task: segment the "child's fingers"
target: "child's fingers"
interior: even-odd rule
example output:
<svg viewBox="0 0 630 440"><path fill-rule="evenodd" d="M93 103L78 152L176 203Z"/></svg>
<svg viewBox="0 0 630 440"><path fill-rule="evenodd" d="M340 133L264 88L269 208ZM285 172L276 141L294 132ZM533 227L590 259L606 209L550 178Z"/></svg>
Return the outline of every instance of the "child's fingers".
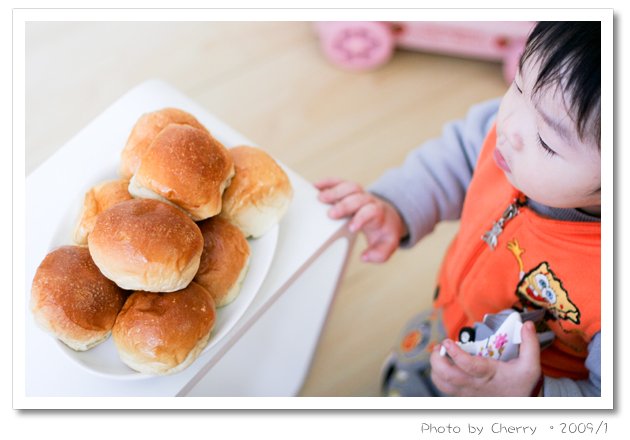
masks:
<svg viewBox="0 0 630 440"><path fill-rule="evenodd" d="M456 343L450 340L446 340L442 343L453 362L457 367L471 376L476 377L484 377L488 375L490 366L489 364L489 360L485 358L477 356L473 356L467 353L459 347L458 347Z"/></svg>
<svg viewBox="0 0 630 440"><path fill-rule="evenodd" d="M326 203L335 203L339 200L351 194L363 192L363 188L358 184L354 182L347 181L343 181L338 184L321 191L319 194L319 200Z"/></svg>
<svg viewBox="0 0 630 440"><path fill-rule="evenodd" d="M356 232L362 229L368 223L380 217L379 216L378 206L374 203L364 203L357 211L350 223L349 228L351 232Z"/></svg>
<svg viewBox="0 0 630 440"><path fill-rule="evenodd" d="M334 186L337 185L343 181L343 179L335 177L328 177L330 178L325 178L319 181L314 183L314 185L319 191L324 190Z"/></svg>
<svg viewBox="0 0 630 440"><path fill-rule="evenodd" d="M378 241L369 245L367 249L363 252L361 257L364 262L381 263L386 262L398 247L398 240L387 237L388 238L383 237ZM370 242L369 234L367 234L368 242Z"/></svg>
<svg viewBox="0 0 630 440"><path fill-rule="evenodd" d="M336 219L352 215L363 207L370 203L372 196L364 192L352 194L342 199L333 206L329 211L329 217Z"/></svg>
<svg viewBox="0 0 630 440"><path fill-rule="evenodd" d="M526 321L522 327L521 332L521 344L519 348L519 361L528 363L530 365L539 365L540 361L540 346L533 323L530 321Z"/></svg>
<svg viewBox="0 0 630 440"><path fill-rule="evenodd" d="M462 370L451 362L451 360L447 357L439 355L440 348L438 345L431 354L430 360L431 366L431 377L434 384L442 391L450 395L454 395L461 391L461 387L467 385L471 378Z"/></svg>

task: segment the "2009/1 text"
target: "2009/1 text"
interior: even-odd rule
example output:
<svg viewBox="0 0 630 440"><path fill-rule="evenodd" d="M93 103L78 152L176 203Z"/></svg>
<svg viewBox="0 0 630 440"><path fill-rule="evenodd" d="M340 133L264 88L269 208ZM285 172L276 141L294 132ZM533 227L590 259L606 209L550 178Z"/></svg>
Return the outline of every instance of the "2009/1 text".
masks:
<svg viewBox="0 0 630 440"><path fill-rule="evenodd" d="M561 433L566 434L582 434L586 433L597 434L606 434L608 426L607 422L601 421L597 427L593 423L589 422L585 423L560 423Z"/></svg>

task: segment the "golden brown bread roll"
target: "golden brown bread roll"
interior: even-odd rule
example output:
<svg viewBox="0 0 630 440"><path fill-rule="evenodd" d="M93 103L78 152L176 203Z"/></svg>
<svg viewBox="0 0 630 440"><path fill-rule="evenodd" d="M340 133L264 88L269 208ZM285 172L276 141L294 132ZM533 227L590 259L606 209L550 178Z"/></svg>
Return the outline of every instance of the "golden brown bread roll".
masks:
<svg viewBox="0 0 630 440"><path fill-rule="evenodd" d="M199 355L207 344L216 319L216 310L212 297L206 289L193 282L181 291L169 293L135 292L129 296L117 318L113 330L113 338L122 361L133 369L142 373L163 375L178 372L190 365Z"/></svg>
<svg viewBox="0 0 630 440"><path fill-rule="evenodd" d="M170 124L183 124L203 130L207 132L207 129L192 115L182 110L174 108L166 108L152 112L143 114L138 120L134 126L130 134L126 144L121 154L120 174L123 178L130 179L137 169L140 164L142 157L157 134Z"/></svg>
<svg viewBox="0 0 630 440"><path fill-rule="evenodd" d="M33 280L31 295L31 309L38 324L76 351L85 351L102 342L109 336L117 315L123 305L127 294L114 283L103 276L92 260L87 247L71 246L62 246L49 253L40 264Z"/></svg>
<svg viewBox="0 0 630 440"><path fill-rule="evenodd" d="M233 160L236 173L230 185L224 193L221 217L226 218L240 229L246 237L258 237L263 235L283 217L287 210L293 195L293 191L288 176L269 154L258 148L246 146L240 146L229 149Z"/></svg>
<svg viewBox="0 0 630 440"><path fill-rule="evenodd" d="M194 281L206 288L214 298L217 307L222 307L230 303L238 296L249 265L250 249L249 244L240 230L223 218L213 217L198 224L204 238L204 249L202 253L200 265Z"/></svg>
<svg viewBox="0 0 630 440"><path fill-rule="evenodd" d="M102 212L117 203L132 198L128 191L129 180L124 179L117 179L104 182L92 188L85 194L84 201L78 223L75 229L74 239L77 244L83 245L87 244L87 237L92 230L96 221L96 217Z"/></svg>
<svg viewBox="0 0 630 440"><path fill-rule="evenodd" d="M95 263L104 275L122 288L130 290L143 290L155 292L169 292L181 289L188 285L197 271L203 246L203 238L198 226L181 210L160 201L145 199L132 199L115 205L98 216L93 231L88 237L89 250Z"/></svg>
<svg viewBox="0 0 630 440"><path fill-rule="evenodd" d="M222 195L234 174L234 166L227 149L207 132L185 125L170 124L155 137L136 172L130 181L129 190L134 197L153 198L171 203L181 208L195 220L202 220L218 214L221 209Z"/></svg>

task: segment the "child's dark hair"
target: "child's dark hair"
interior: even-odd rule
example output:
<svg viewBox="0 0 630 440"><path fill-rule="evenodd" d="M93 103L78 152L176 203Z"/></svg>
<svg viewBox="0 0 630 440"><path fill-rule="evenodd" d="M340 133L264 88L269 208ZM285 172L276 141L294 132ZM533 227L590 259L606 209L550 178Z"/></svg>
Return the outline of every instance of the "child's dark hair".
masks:
<svg viewBox="0 0 630 440"><path fill-rule="evenodd" d="M597 21L590 22L539 22L531 33L520 61L520 68L531 56L540 61L540 70L534 86L534 92L554 82L558 84L568 100L568 107L574 117L578 133L582 140L587 135L593 135L600 146L601 122L600 92L601 88L601 23Z"/></svg>

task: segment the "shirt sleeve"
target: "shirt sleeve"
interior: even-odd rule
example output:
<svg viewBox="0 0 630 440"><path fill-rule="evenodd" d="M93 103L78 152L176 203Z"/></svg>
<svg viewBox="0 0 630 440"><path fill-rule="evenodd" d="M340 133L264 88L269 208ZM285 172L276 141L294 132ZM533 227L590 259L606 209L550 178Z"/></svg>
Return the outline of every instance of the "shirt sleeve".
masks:
<svg viewBox="0 0 630 440"><path fill-rule="evenodd" d="M546 397L597 397L601 396L601 333L597 333L592 339L588 346L588 355L586 359L585 364L589 372L589 376L588 380L581 380L577 381L566 378L554 378L544 377L543 394Z"/></svg>
<svg viewBox="0 0 630 440"><path fill-rule="evenodd" d="M432 231L437 223L443 220L454 220L460 217L465 195L484 140L494 122L500 101L496 99L472 106L465 118L445 125L441 137L428 141L410 152L401 166L387 171L375 182L367 188L370 192L388 201L397 209L406 225L409 235L401 241L401 247L411 247L427 234Z"/></svg>

